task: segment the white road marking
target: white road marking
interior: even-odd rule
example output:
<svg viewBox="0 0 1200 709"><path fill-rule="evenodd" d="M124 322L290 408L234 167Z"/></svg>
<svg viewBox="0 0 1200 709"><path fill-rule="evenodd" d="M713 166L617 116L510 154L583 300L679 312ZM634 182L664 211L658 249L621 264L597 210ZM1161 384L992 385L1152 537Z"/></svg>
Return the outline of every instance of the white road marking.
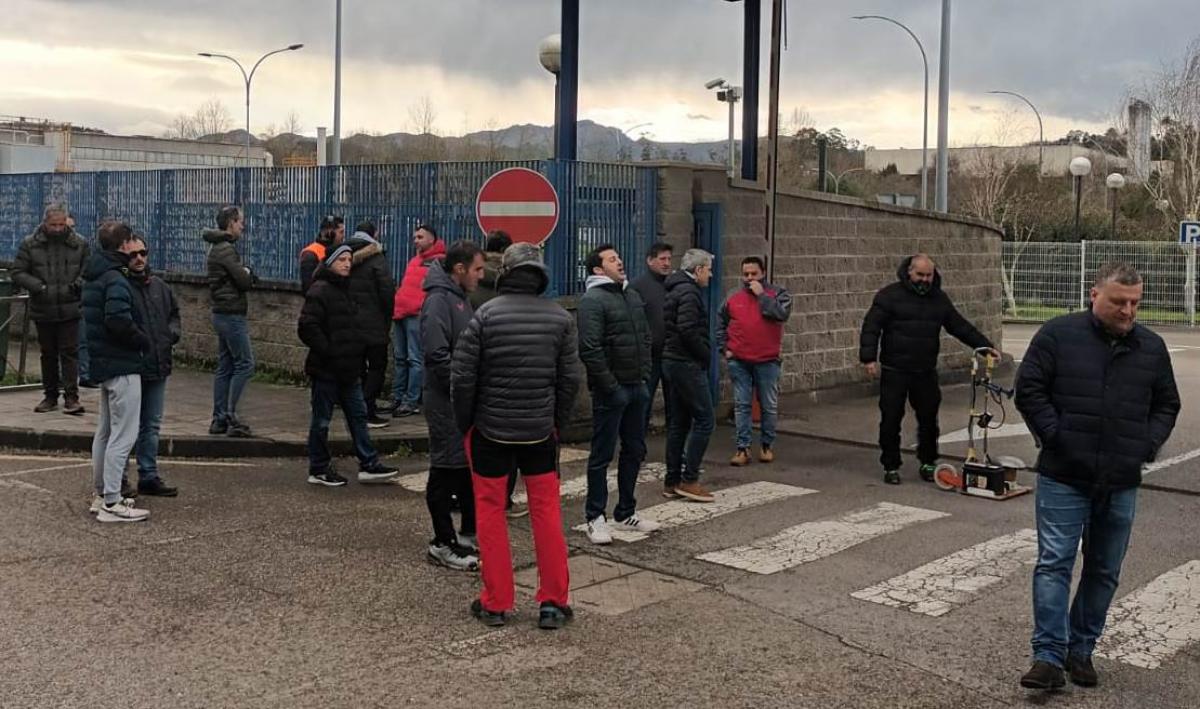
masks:
<svg viewBox="0 0 1200 709"><path fill-rule="evenodd" d="M587 474L560 481L560 498L570 498L584 496L587 492ZM639 472L637 484L643 484L663 479L666 471L664 463L651 463L643 465ZM617 490L616 469L611 467L606 477L610 494ZM514 504L527 504L527 494L524 489L514 490L513 499Z"/></svg>
<svg viewBox="0 0 1200 709"><path fill-rule="evenodd" d="M1035 564L1037 557L1037 534L1035 529L1023 529L1014 533L992 539L964 549L867 588L851 593L851 597L934 617L945 615L956 607L971 602L980 591L1001 581L1027 565Z"/></svg>
<svg viewBox="0 0 1200 709"><path fill-rule="evenodd" d="M424 492L427 484L429 471L428 470L399 477L393 482L408 490L420 493ZM575 448L562 448L559 455L559 465L588 459L589 451Z"/></svg>
<svg viewBox="0 0 1200 709"><path fill-rule="evenodd" d="M0 487L5 487L37 492L52 495L56 494L53 491L25 481L13 479L0 479Z"/></svg>
<svg viewBox="0 0 1200 709"><path fill-rule="evenodd" d="M7 478L36 473L56 471L85 467L89 467L93 464L89 461L76 463L46 467L25 469L0 474L0 478Z"/></svg>
<svg viewBox="0 0 1200 709"><path fill-rule="evenodd" d="M1200 448L1198 448L1166 459L1149 464L1143 467L1142 472L1143 477L1154 472L1195 458L1200 456Z"/></svg>
<svg viewBox="0 0 1200 709"><path fill-rule="evenodd" d="M770 482L759 481L714 492L716 500L711 503L698 503L686 500L677 500L639 510L638 517L658 522L663 530L692 525L741 510L759 506L783 499L816 493L816 490ZM612 538L627 542L641 541L654 533L620 530L616 524L610 526ZM586 531L586 523L573 528L578 531Z"/></svg>
<svg viewBox="0 0 1200 709"><path fill-rule="evenodd" d="M784 530L775 535L757 540L748 545L738 546L698 555L697 559L761 574L771 574L826 557L882 535L897 531L912 524L948 517L947 513L884 502L870 507L850 512L834 518L804 523Z"/></svg>
<svg viewBox="0 0 1200 709"><path fill-rule="evenodd" d="M1147 669L1155 669L1185 647L1200 641L1200 560L1193 560L1165 573L1116 602L1109 612L1105 631L1097 646L1096 655Z"/></svg>
<svg viewBox="0 0 1200 709"><path fill-rule="evenodd" d="M1023 423L1016 423L1012 424L1004 424L987 432L990 439L997 438L1011 437L1030 434L1027 426ZM967 429L963 428L943 435L939 438L939 443L967 442L968 438ZM976 428L975 436L977 441L981 440L983 432Z"/></svg>

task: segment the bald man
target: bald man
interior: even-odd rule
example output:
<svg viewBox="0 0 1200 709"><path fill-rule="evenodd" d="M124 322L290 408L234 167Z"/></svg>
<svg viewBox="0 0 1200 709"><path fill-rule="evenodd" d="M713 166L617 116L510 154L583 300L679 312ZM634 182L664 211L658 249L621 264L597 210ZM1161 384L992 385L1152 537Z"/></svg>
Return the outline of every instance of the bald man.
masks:
<svg viewBox="0 0 1200 709"><path fill-rule="evenodd" d="M941 289L941 276L931 258L927 254L919 253L904 259L897 271L898 280L877 292L864 320L860 337L860 358L869 376L880 378L880 420L879 441L885 484L901 484L900 434L906 400L912 405L918 420L918 455L921 479L932 482L938 456L938 413L941 397L937 373L937 363L942 328L971 348L993 348L992 343L958 312L949 298Z"/></svg>

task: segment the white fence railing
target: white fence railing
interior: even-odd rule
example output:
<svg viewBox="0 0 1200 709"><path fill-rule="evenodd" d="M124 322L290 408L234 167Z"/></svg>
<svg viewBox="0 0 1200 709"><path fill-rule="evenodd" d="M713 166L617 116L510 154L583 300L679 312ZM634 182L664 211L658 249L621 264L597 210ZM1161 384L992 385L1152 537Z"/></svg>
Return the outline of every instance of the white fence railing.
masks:
<svg viewBox="0 0 1200 709"><path fill-rule="evenodd" d="M1002 272L1005 319L1040 322L1061 314L1087 307L1090 289L1095 273L1100 266L1110 261L1124 261L1136 267L1143 277L1144 289L1137 319L1147 323L1195 326L1197 293L1197 246L1166 242L1136 242L1085 241L1077 243L1042 242L1005 242L1002 246Z"/></svg>

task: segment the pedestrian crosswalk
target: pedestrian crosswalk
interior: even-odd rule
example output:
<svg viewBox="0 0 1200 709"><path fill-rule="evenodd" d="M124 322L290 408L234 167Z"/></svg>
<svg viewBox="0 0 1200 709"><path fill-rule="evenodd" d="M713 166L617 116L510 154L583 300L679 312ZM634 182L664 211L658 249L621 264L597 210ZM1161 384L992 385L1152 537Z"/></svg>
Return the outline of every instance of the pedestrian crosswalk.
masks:
<svg viewBox="0 0 1200 709"><path fill-rule="evenodd" d="M1115 602L1109 612L1105 633L1101 638L1096 651L1097 655L1147 669L1154 669L1187 646L1200 642L1200 560L1193 560L1165 573Z"/></svg>

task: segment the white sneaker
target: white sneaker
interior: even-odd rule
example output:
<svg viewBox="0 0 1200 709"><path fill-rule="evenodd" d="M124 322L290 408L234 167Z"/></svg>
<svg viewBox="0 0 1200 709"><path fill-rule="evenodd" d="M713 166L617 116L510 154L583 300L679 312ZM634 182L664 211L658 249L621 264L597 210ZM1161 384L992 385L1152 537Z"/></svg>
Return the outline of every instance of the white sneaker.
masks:
<svg viewBox="0 0 1200 709"><path fill-rule="evenodd" d="M93 515L96 515L104 504L102 495L93 495L88 512ZM134 507L136 502L135 498L123 498L122 503L129 507Z"/></svg>
<svg viewBox="0 0 1200 709"><path fill-rule="evenodd" d="M611 544L613 540L605 516L601 515L592 520L587 523L587 535L592 544L603 545Z"/></svg>
<svg viewBox="0 0 1200 709"><path fill-rule="evenodd" d="M465 549L477 554L479 552L478 537L477 535L466 535L461 533L457 533L456 536L459 545Z"/></svg>
<svg viewBox="0 0 1200 709"><path fill-rule="evenodd" d="M138 522L147 520L151 514L148 510L135 508L122 501L111 504L102 504L97 513L97 521L102 522Z"/></svg>
<svg viewBox="0 0 1200 709"><path fill-rule="evenodd" d="M655 521L648 519L641 519L635 514L624 520L619 521L615 521L616 525L621 528L633 531L646 532L652 532L661 529L661 524Z"/></svg>

